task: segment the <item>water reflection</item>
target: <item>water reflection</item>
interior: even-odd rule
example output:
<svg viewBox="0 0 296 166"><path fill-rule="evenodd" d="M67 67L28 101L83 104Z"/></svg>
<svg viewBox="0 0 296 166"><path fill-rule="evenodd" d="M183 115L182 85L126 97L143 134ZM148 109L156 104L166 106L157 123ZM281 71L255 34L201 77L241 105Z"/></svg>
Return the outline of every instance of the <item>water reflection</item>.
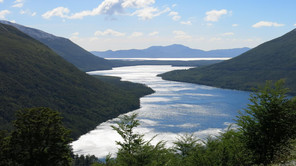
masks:
<svg viewBox="0 0 296 166"><path fill-rule="evenodd" d="M141 108L134 111L139 114L141 126L135 130L145 135L145 139L149 139L158 134L153 143L163 140L168 141L167 145L170 147L179 134L186 133L192 133L203 140L209 135L215 135L227 128L229 124L233 123L238 110L245 108L248 102L249 93L240 91L226 90L207 86L169 81L165 81L155 75L173 70L182 69L188 69L185 67L159 66L134 66L130 67L121 67L106 71L95 71L87 73L94 75L108 75L121 77L124 80L146 84L157 92L154 94L141 98ZM93 131L80 137L77 141L73 142L73 148L76 153L81 154L93 154L101 158L105 157L109 152L114 154L117 150L115 143L116 140L120 140L120 136L111 129L110 125L114 123L114 119L100 125Z"/></svg>

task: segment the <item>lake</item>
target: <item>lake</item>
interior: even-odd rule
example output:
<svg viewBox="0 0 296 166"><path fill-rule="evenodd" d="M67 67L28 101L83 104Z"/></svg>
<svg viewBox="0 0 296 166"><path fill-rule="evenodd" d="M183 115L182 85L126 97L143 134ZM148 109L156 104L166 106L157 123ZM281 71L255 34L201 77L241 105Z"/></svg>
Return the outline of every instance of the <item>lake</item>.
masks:
<svg viewBox="0 0 296 166"><path fill-rule="evenodd" d="M192 61L209 60L228 60L232 58L229 57L226 57L222 58L104 58L110 60L115 60L132 61L145 61L149 60L156 61Z"/></svg>
<svg viewBox="0 0 296 166"><path fill-rule="evenodd" d="M246 107L249 102L249 92L223 89L201 85L162 80L157 75L168 71L182 69L188 69L188 67L156 66L132 66L115 68L113 70L97 71L87 72L91 75L108 75L121 77L123 81L130 81L145 84L153 89L156 93L141 98L141 108L132 112L138 113L138 118L141 124L135 131L145 135L146 141L156 135L158 136L151 142L154 144L162 140L167 141L167 146L173 146L172 142L177 140L178 136L188 133L191 133L200 139L204 139L211 135L217 135L229 127L234 121L236 115L238 115L238 111ZM117 119L115 118L99 125L96 129L91 131L72 143L74 152L78 154L88 154L95 155L100 158L104 158L109 153L115 154L117 150L116 140L121 140L120 136L110 127Z"/></svg>

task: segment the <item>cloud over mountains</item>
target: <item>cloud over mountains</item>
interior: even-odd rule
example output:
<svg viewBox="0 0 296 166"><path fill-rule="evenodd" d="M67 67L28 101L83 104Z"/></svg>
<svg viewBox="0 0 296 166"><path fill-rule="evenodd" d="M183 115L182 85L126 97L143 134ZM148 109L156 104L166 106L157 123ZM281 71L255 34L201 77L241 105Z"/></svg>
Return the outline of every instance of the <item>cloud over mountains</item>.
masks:
<svg viewBox="0 0 296 166"><path fill-rule="evenodd" d="M42 16L43 18L48 19L55 16L63 18L72 19L81 19L87 16L105 15L109 16L119 14L124 14L128 15L133 16L135 15L139 17L139 19L146 20L151 19L162 14L170 11L171 9L170 8L166 8L162 10L160 10L157 8L152 6L155 2L155 0L105 0L95 8L91 10L86 10L71 14L70 13L70 9L63 7L58 7L46 12ZM127 10L129 9L133 9L134 11L130 14Z"/></svg>

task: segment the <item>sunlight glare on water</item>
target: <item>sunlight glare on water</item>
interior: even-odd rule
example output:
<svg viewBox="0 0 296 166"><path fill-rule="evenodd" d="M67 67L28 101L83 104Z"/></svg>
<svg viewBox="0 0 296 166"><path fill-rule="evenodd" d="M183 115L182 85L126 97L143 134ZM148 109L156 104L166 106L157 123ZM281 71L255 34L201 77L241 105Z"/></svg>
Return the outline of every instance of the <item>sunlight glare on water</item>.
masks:
<svg viewBox="0 0 296 166"><path fill-rule="evenodd" d="M156 75L173 70L188 69L188 67L156 66L132 66L115 68L113 70L97 71L87 72L91 75L105 75L121 77L123 81L128 81L145 84L153 89L156 93L141 98L141 108L132 112L138 113L138 118L141 124L135 131L145 135L146 140L150 139L154 136L157 135L153 142L154 144L160 141L167 141L167 146L173 146L172 142L180 135L187 133L192 133L199 138L204 139L210 135L217 135L229 126L229 124L233 123L238 110L241 110L247 106L249 93L241 91L223 89L200 85L163 80ZM72 143L73 148L75 153L80 154L88 154L95 155L100 158L104 158L109 153L115 154L118 148L114 141L121 140L120 136L110 127L118 119L113 119L99 125L96 129L82 136L77 140Z"/></svg>

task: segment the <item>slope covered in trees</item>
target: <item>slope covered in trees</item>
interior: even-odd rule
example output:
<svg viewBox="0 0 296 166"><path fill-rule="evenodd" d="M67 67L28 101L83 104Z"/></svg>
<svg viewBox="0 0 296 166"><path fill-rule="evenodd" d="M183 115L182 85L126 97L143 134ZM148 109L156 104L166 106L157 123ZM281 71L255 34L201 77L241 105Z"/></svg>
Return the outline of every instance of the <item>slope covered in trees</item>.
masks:
<svg viewBox="0 0 296 166"><path fill-rule="evenodd" d="M264 85L266 80L273 80L286 79L286 86L291 89L291 93L295 95L296 93L296 29L280 37L260 45L235 58L212 65L204 67L191 69L184 71L174 71L160 75L162 78L170 80L181 81L202 84L219 87L226 88L244 90L251 90L256 87Z"/></svg>
<svg viewBox="0 0 296 166"><path fill-rule="evenodd" d="M27 27L17 24L6 21L1 21L0 19L0 23L2 23L10 25L15 27L26 34L39 41L51 48L53 51L62 57L69 62L73 64L78 68L81 70L86 71L96 70L111 69L112 67L111 62L102 58L96 56L85 50L68 39L60 37L55 36L37 29Z"/></svg>
<svg viewBox="0 0 296 166"><path fill-rule="evenodd" d="M121 88L115 83L107 83L86 74L82 72L55 53L46 46L11 26L0 24L0 118L0 129L12 129L11 121L15 119L15 111L25 108L38 107L48 107L60 111L65 125L72 130L72 136L76 137L92 129L97 125L102 122L126 112L133 110L139 107L139 97L153 92L151 89L141 85L133 86L130 85L131 88L136 87L142 90L139 92Z"/></svg>

